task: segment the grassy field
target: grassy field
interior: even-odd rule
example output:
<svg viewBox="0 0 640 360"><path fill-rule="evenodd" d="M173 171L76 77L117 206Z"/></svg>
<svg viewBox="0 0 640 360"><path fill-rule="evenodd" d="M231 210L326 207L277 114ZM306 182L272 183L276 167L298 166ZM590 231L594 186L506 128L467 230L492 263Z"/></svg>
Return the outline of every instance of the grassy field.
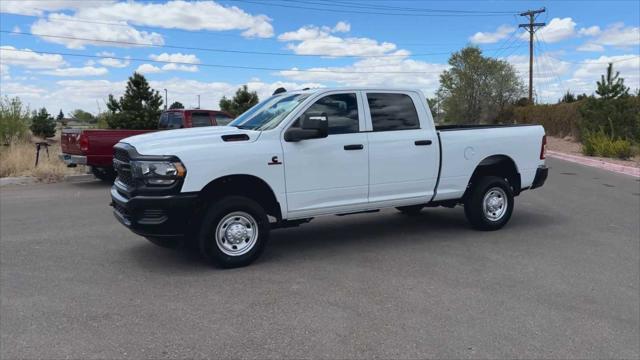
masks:
<svg viewBox="0 0 640 360"><path fill-rule="evenodd" d="M32 142L17 142L7 146L0 146L0 177L28 176L32 176L44 182L55 182L60 180L66 175L73 174L77 174L85 172L84 167L68 168L57 156L61 153L60 144L56 141L52 141L49 147L49 154L48 158L44 147L40 152L39 166L35 167L36 151L36 145Z"/></svg>

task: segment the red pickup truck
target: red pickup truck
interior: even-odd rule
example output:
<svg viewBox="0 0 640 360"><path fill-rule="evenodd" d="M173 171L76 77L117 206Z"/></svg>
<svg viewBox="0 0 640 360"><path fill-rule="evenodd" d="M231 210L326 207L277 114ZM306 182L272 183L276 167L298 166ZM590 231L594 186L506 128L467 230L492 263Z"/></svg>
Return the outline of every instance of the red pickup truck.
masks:
<svg viewBox="0 0 640 360"><path fill-rule="evenodd" d="M62 153L59 157L70 167L75 167L80 164L90 166L92 172L98 179L112 182L116 175L112 166L113 154L113 146L121 140L128 137L154 131L206 126L226 125L232 121L233 117L227 113L215 110L187 109L175 109L162 112L157 130L132 130L120 129L114 130L92 129L63 129L61 135L61 143Z"/></svg>

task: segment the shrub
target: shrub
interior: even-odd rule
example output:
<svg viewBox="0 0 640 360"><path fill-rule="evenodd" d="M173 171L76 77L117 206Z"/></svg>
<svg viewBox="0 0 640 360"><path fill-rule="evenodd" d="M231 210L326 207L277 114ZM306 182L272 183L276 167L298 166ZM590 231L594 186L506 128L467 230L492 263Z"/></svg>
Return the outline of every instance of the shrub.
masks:
<svg viewBox="0 0 640 360"><path fill-rule="evenodd" d="M28 139L29 109L23 105L19 97L11 98L6 97L0 99L0 145L8 145L14 142Z"/></svg>
<svg viewBox="0 0 640 360"><path fill-rule="evenodd" d="M602 99L588 98L580 108L581 118L579 125L581 132L590 134L604 130L609 137L613 139L622 138L630 141L633 143L640 143L640 97L636 96L626 96L615 99Z"/></svg>
<svg viewBox="0 0 640 360"><path fill-rule="evenodd" d="M579 125L581 118L579 110L582 100L570 103L563 103L551 105L534 105L515 107L513 109L512 121L516 123L533 124L538 124L543 125L547 134L559 137L571 136L576 139L580 139L580 134Z"/></svg>
<svg viewBox="0 0 640 360"><path fill-rule="evenodd" d="M633 151L632 144L630 141L623 139L613 139L606 135L604 131L601 130L597 132L583 134L582 143L583 143L582 148L584 154L590 156L614 157L622 159L627 159L633 156Z"/></svg>
<svg viewBox="0 0 640 360"><path fill-rule="evenodd" d="M44 138L49 138L54 136L56 131L56 124L54 118L49 114L45 108L41 108L38 112L34 111L33 114L30 129L34 136L38 136Z"/></svg>

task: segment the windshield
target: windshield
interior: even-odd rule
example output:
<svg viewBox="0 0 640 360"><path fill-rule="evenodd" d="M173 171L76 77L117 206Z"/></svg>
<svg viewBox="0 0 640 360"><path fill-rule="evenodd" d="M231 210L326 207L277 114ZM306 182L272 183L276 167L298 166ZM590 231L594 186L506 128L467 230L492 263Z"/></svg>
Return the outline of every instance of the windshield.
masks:
<svg viewBox="0 0 640 360"><path fill-rule="evenodd" d="M259 103L245 112L228 125L233 126L243 129L258 130L267 130L275 128L285 117L307 98L309 94L284 94L271 97Z"/></svg>

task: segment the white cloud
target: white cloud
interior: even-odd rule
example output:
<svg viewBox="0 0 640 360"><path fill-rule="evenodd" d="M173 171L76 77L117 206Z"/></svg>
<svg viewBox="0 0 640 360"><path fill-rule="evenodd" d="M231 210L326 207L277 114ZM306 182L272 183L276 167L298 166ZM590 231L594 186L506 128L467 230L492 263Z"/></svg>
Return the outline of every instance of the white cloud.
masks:
<svg viewBox="0 0 640 360"><path fill-rule="evenodd" d="M17 82L3 82L2 87L0 87L0 96L19 97L29 99L39 99L48 93L46 90L36 86L21 83Z"/></svg>
<svg viewBox="0 0 640 360"><path fill-rule="evenodd" d="M580 51L589 52L601 52L605 50L603 46L599 44L591 43L593 42L590 42L583 44L576 48L576 50Z"/></svg>
<svg viewBox="0 0 640 360"><path fill-rule="evenodd" d="M351 26L348 22L340 21L333 27L332 32L349 32L351 28Z"/></svg>
<svg viewBox="0 0 640 360"><path fill-rule="evenodd" d="M405 55L392 58L369 58L358 61L351 65L340 67L321 67L311 68L312 72L295 71L296 68L280 72L280 75L296 81L301 81L323 83L333 83L342 86L374 86L419 88L428 94L432 94L437 88L439 84L439 75L450 66L443 64L430 63L409 59L406 51L400 50L393 55Z"/></svg>
<svg viewBox="0 0 640 360"><path fill-rule="evenodd" d="M171 54L167 53L158 54L158 55L154 54L150 55L150 58L155 61L172 62L195 64L201 63L196 55L190 54L175 53Z"/></svg>
<svg viewBox="0 0 640 360"><path fill-rule="evenodd" d="M56 82L51 89L32 85L26 85L18 82L4 83L0 90L1 96L20 96L25 103L29 104L31 108L45 107L51 111L57 111L61 108L65 111L79 108L94 113L98 111L98 105L103 112L106 108L105 101L110 93L119 98L123 93L126 86L126 81L92 80L62 80ZM180 101L188 107L193 107L197 105L197 95L201 95L201 107L208 109L218 109L219 100L223 96L232 96L241 84L234 84L223 82L205 82L180 78L173 78L168 80L158 81L150 81L150 85L157 90L168 89L169 102ZM278 81L271 83L264 82L259 79L252 79L247 85L251 91L256 91L262 100L271 95L275 89L282 86L289 90L299 89L309 87L319 87L323 85L316 83L303 83Z"/></svg>
<svg viewBox="0 0 640 360"><path fill-rule="evenodd" d="M122 68L126 67L130 65L130 60L123 60L112 58L104 58L98 61L101 65L109 67L118 68Z"/></svg>
<svg viewBox="0 0 640 360"><path fill-rule="evenodd" d="M581 28L578 33L581 35L586 36L595 36L600 34L601 32L601 30L599 26L590 26L592 27L585 28Z"/></svg>
<svg viewBox="0 0 640 360"><path fill-rule="evenodd" d="M28 49L17 49L12 46L0 46L0 62L6 65L15 65L24 67L30 69L54 69L66 65L66 63L61 55L53 54L40 54ZM20 50L18 51L11 51L13 50Z"/></svg>
<svg viewBox="0 0 640 360"><path fill-rule="evenodd" d="M157 73L162 71L162 69L158 67L151 64L145 63L140 65L139 65L137 69L135 71L139 73L144 74Z"/></svg>
<svg viewBox="0 0 640 360"><path fill-rule="evenodd" d="M48 75L64 77L72 77L95 76L100 76L105 75L109 72L106 68L102 67L84 66L86 67L77 67L59 68L51 70L43 71L40 73Z"/></svg>
<svg viewBox="0 0 640 360"><path fill-rule="evenodd" d="M385 42L380 43L375 40L367 38L354 38L354 37L342 38L331 34L351 28L346 23L340 22L333 28L326 27L310 26L305 26L295 31L290 32L286 32L278 36L278 40L288 42L287 48L297 54L310 55L339 56L357 56L380 55L396 50L396 44Z"/></svg>
<svg viewBox="0 0 640 360"><path fill-rule="evenodd" d="M470 41L474 43L481 44L495 43L501 40L505 39L516 30L516 28L508 25L502 25L494 32L478 32L469 38Z"/></svg>
<svg viewBox="0 0 640 360"><path fill-rule="evenodd" d="M153 60L161 62L171 62L160 66L146 63L139 66L136 71L142 73L157 73L167 71L197 72L198 68L196 64L200 64L200 59L198 59L196 55L190 54L175 53L171 54L167 53L163 53L157 55L153 54L149 56ZM189 64L195 64L193 65L187 65Z"/></svg>
<svg viewBox="0 0 640 360"><path fill-rule="evenodd" d="M573 75L574 81L582 80L588 82L594 89L596 81L600 80L600 76L605 73L609 62L614 62L613 66L614 72L620 72L620 76L625 79L625 84L633 89L640 88L640 57L636 54L627 54L629 55L609 56L601 56L595 59L589 59L582 62L575 71Z"/></svg>
<svg viewBox="0 0 640 360"><path fill-rule="evenodd" d="M626 47L636 46L640 45L640 27L626 27L621 22L610 26L597 35L599 36L593 41L596 43L601 45L619 47L623 48Z"/></svg>
<svg viewBox="0 0 640 360"><path fill-rule="evenodd" d="M62 10L67 9L78 9L84 7L89 7L112 4L114 0L94 1L60 0L50 0L46 1L32 0L2 0L0 3L0 12L14 14L32 16L42 16L45 12Z"/></svg>
<svg viewBox="0 0 640 360"><path fill-rule="evenodd" d="M9 72L9 66L1 62L0 63L0 77L1 79L6 81L11 79Z"/></svg>
<svg viewBox="0 0 640 360"><path fill-rule="evenodd" d="M121 21L116 25L106 23L102 19L102 23L86 22L86 19L64 14L50 14L47 19L40 19L31 25L31 33L60 37L42 37L42 40L49 42L63 45L71 49L83 49L86 45L124 47L138 46L126 43L138 43L158 45L163 45L164 41L161 35L155 32L139 31L125 22ZM74 38L94 39L99 41L75 39Z"/></svg>
<svg viewBox="0 0 640 360"><path fill-rule="evenodd" d="M554 18L545 26L537 30L536 33L539 40L544 42L553 43L568 39L576 35L576 29L575 31L576 24L570 16L565 18ZM527 31L521 35L520 38L527 41L529 40L529 35Z"/></svg>

